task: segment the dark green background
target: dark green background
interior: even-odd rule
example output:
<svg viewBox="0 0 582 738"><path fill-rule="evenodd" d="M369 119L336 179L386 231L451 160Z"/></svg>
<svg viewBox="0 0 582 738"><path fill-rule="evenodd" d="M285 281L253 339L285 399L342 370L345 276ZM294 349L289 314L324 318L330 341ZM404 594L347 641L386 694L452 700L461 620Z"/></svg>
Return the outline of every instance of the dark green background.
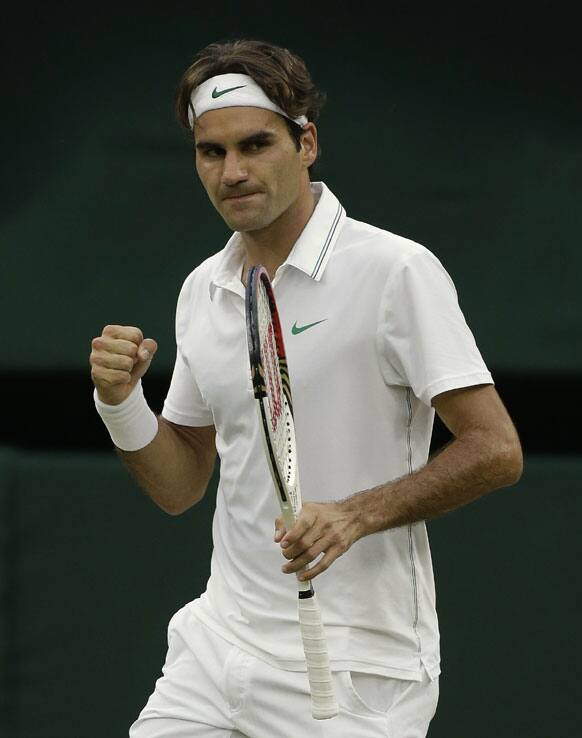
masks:
<svg viewBox="0 0 582 738"><path fill-rule="evenodd" d="M196 180L190 144L173 119L173 95L179 77L197 48L217 39L249 35L283 44L304 56L318 85L329 94L319 127L323 153L317 173L341 199L349 214L423 243L440 257L455 281L465 314L525 441L526 473L516 488L500 492L430 524L443 643L442 697L430 738L570 738L579 732L575 711L579 689L578 583L581 450L578 428L582 351L580 337L580 264L582 169L580 78L582 68L577 26L559 3L518 4L482 3L387 3L383 15L369 3L280 6L254 2L205 4L167 2L155 5L65 3L14 7L3 16L2 166L0 213L0 307L3 316L0 346L0 397L4 414L0 448L0 734L15 738L123 737L159 676L165 649L165 629L172 612L202 591L208 574L215 478L203 503L179 518L167 517L142 496L116 458L92 409L88 365L89 341L107 323L137 324L161 347L145 384L150 401L158 410L172 368L174 303L182 280L199 261L222 246L228 234Z"/></svg>
<svg viewBox="0 0 582 738"><path fill-rule="evenodd" d="M3 260L0 289L3 311L19 317L4 324L0 368L78 369L86 365L86 343L106 322L136 323L161 342L156 367L168 371L173 363L172 318L179 284L199 260L222 246L228 233L196 180L189 143L173 119L173 94L179 78L197 48L225 35L248 34L286 44L306 58L316 82L329 96L319 127L323 153L319 174L342 200L349 214L424 243L440 257L456 281L462 304L488 363L497 369L578 371L582 356L578 339L582 174L578 39L552 3L525 11L481 2L429 12L414 5L390 4L383 21L364 4L306 8L275 14L270 5L250 3L190 9L164 2L164 11L41 6L8 35L8 112L3 147L5 212L0 227Z"/></svg>
<svg viewBox="0 0 582 738"><path fill-rule="evenodd" d="M203 590L208 572L214 484L200 504L178 518L167 517L139 492L112 454L80 454L0 451L0 539L2 543L1 722L2 734L14 738L96 738L124 736L160 675L166 647L166 625L172 613ZM429 737L572 738L577 732L579 705L579 652L578 623L580 542L571 523L580 516L579 481L582 474L582 459L540 456L528 459L524 476L514 489L501 491L429 525L437 588L443 655L440 706Z"/></svg>

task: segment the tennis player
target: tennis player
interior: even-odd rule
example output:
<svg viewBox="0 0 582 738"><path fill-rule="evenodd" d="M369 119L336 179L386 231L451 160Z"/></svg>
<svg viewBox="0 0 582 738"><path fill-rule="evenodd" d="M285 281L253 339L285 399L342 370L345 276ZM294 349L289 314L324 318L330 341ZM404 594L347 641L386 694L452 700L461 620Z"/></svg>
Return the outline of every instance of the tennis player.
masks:
<svg viewBox="0 0 582 738"><path fill-rule="evenodd" d="M197 172L208 197L233 233L225 247L193 270L180 291L176 320L177 358L163 413L157 418L146 403L141 383L158 346L137 327L110 325L92 343L91 364L96 406L125 462L155 503L174 516L190 508L203 497L219 452L220 476L213 527L211 574L205 593L176 612L168 626L168 650L162 676L130 731L131 738L261 738L311 736L334 738L422 738L437 706L440 666L439 639L430 551L424 522L472 501L491 490L515 483L521 474L522 456L518 437L460 309L452 281L436 256L415 242L348 217L341 203L325 184L310 179L318 155L317 120L323 100L300 57L269 43L241 40L203 48L183 75L177 94L177 116L193 137ZM250 266L260 263L269 271L281 314L294 400L300 476L305 504L294 527L286 531L280 518L258 426L248 362L244 309L244 283ZM295 573L309 563L317 586L340 713L330 720L313 721L304 658L297 622ZM452 441L429 461L428 454L435 410L452 433Z"/></svg>

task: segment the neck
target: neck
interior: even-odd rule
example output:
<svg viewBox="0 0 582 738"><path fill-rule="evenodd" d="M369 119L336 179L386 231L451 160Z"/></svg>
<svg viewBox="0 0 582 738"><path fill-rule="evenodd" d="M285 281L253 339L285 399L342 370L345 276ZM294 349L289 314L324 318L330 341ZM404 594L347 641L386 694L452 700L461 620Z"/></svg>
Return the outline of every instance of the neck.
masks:
<svg viewBox="0 0 582 738"><path fill-rule="evenodd" d="M251 266L262 264L266 269L272 281L279 266L285 261L312 214L315 207L315 200L308 181L307 187L303 189L296 201L265 229L240 233L245 252L245 260L243 268L242 280L246 283L246 275Z"/></svg>

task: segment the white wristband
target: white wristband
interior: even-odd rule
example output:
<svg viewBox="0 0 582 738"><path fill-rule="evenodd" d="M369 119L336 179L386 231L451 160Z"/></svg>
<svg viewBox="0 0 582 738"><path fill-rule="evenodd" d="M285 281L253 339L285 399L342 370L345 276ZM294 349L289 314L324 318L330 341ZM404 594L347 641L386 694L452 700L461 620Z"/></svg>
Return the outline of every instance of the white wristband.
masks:
<svg viewBox="0 0 582 738"><path fill-rule="evenodd" d="M94 400L97 411L108 430L114 445L124 451L134 451L144 448L154 439L158 431L158 421L156 416L149 407L144 396L142 385L140 380L127 398L121 403L117 405L111 405L103 403L98 396L97 390L94 391Z"/></svg>

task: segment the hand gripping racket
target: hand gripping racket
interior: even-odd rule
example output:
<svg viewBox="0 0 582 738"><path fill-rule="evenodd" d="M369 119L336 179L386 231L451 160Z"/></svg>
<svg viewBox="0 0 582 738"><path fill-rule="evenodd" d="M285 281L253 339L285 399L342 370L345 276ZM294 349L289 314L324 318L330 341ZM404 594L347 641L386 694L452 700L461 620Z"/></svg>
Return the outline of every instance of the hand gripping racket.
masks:
<svg viewBox="0 0 582 738"><path fill-rule="evenodd" d="M290 383L282 332L272 287L266 270L261 265L250 268L246 289L246 322L250 364L254 391L269 466L286 528L291 529L301 508L301 499L297 467L297 457ZM338 714L326 643L319 606L311 583L298 581L298 613L311 693L312 716L317 719L328 719Z"/></svg>

